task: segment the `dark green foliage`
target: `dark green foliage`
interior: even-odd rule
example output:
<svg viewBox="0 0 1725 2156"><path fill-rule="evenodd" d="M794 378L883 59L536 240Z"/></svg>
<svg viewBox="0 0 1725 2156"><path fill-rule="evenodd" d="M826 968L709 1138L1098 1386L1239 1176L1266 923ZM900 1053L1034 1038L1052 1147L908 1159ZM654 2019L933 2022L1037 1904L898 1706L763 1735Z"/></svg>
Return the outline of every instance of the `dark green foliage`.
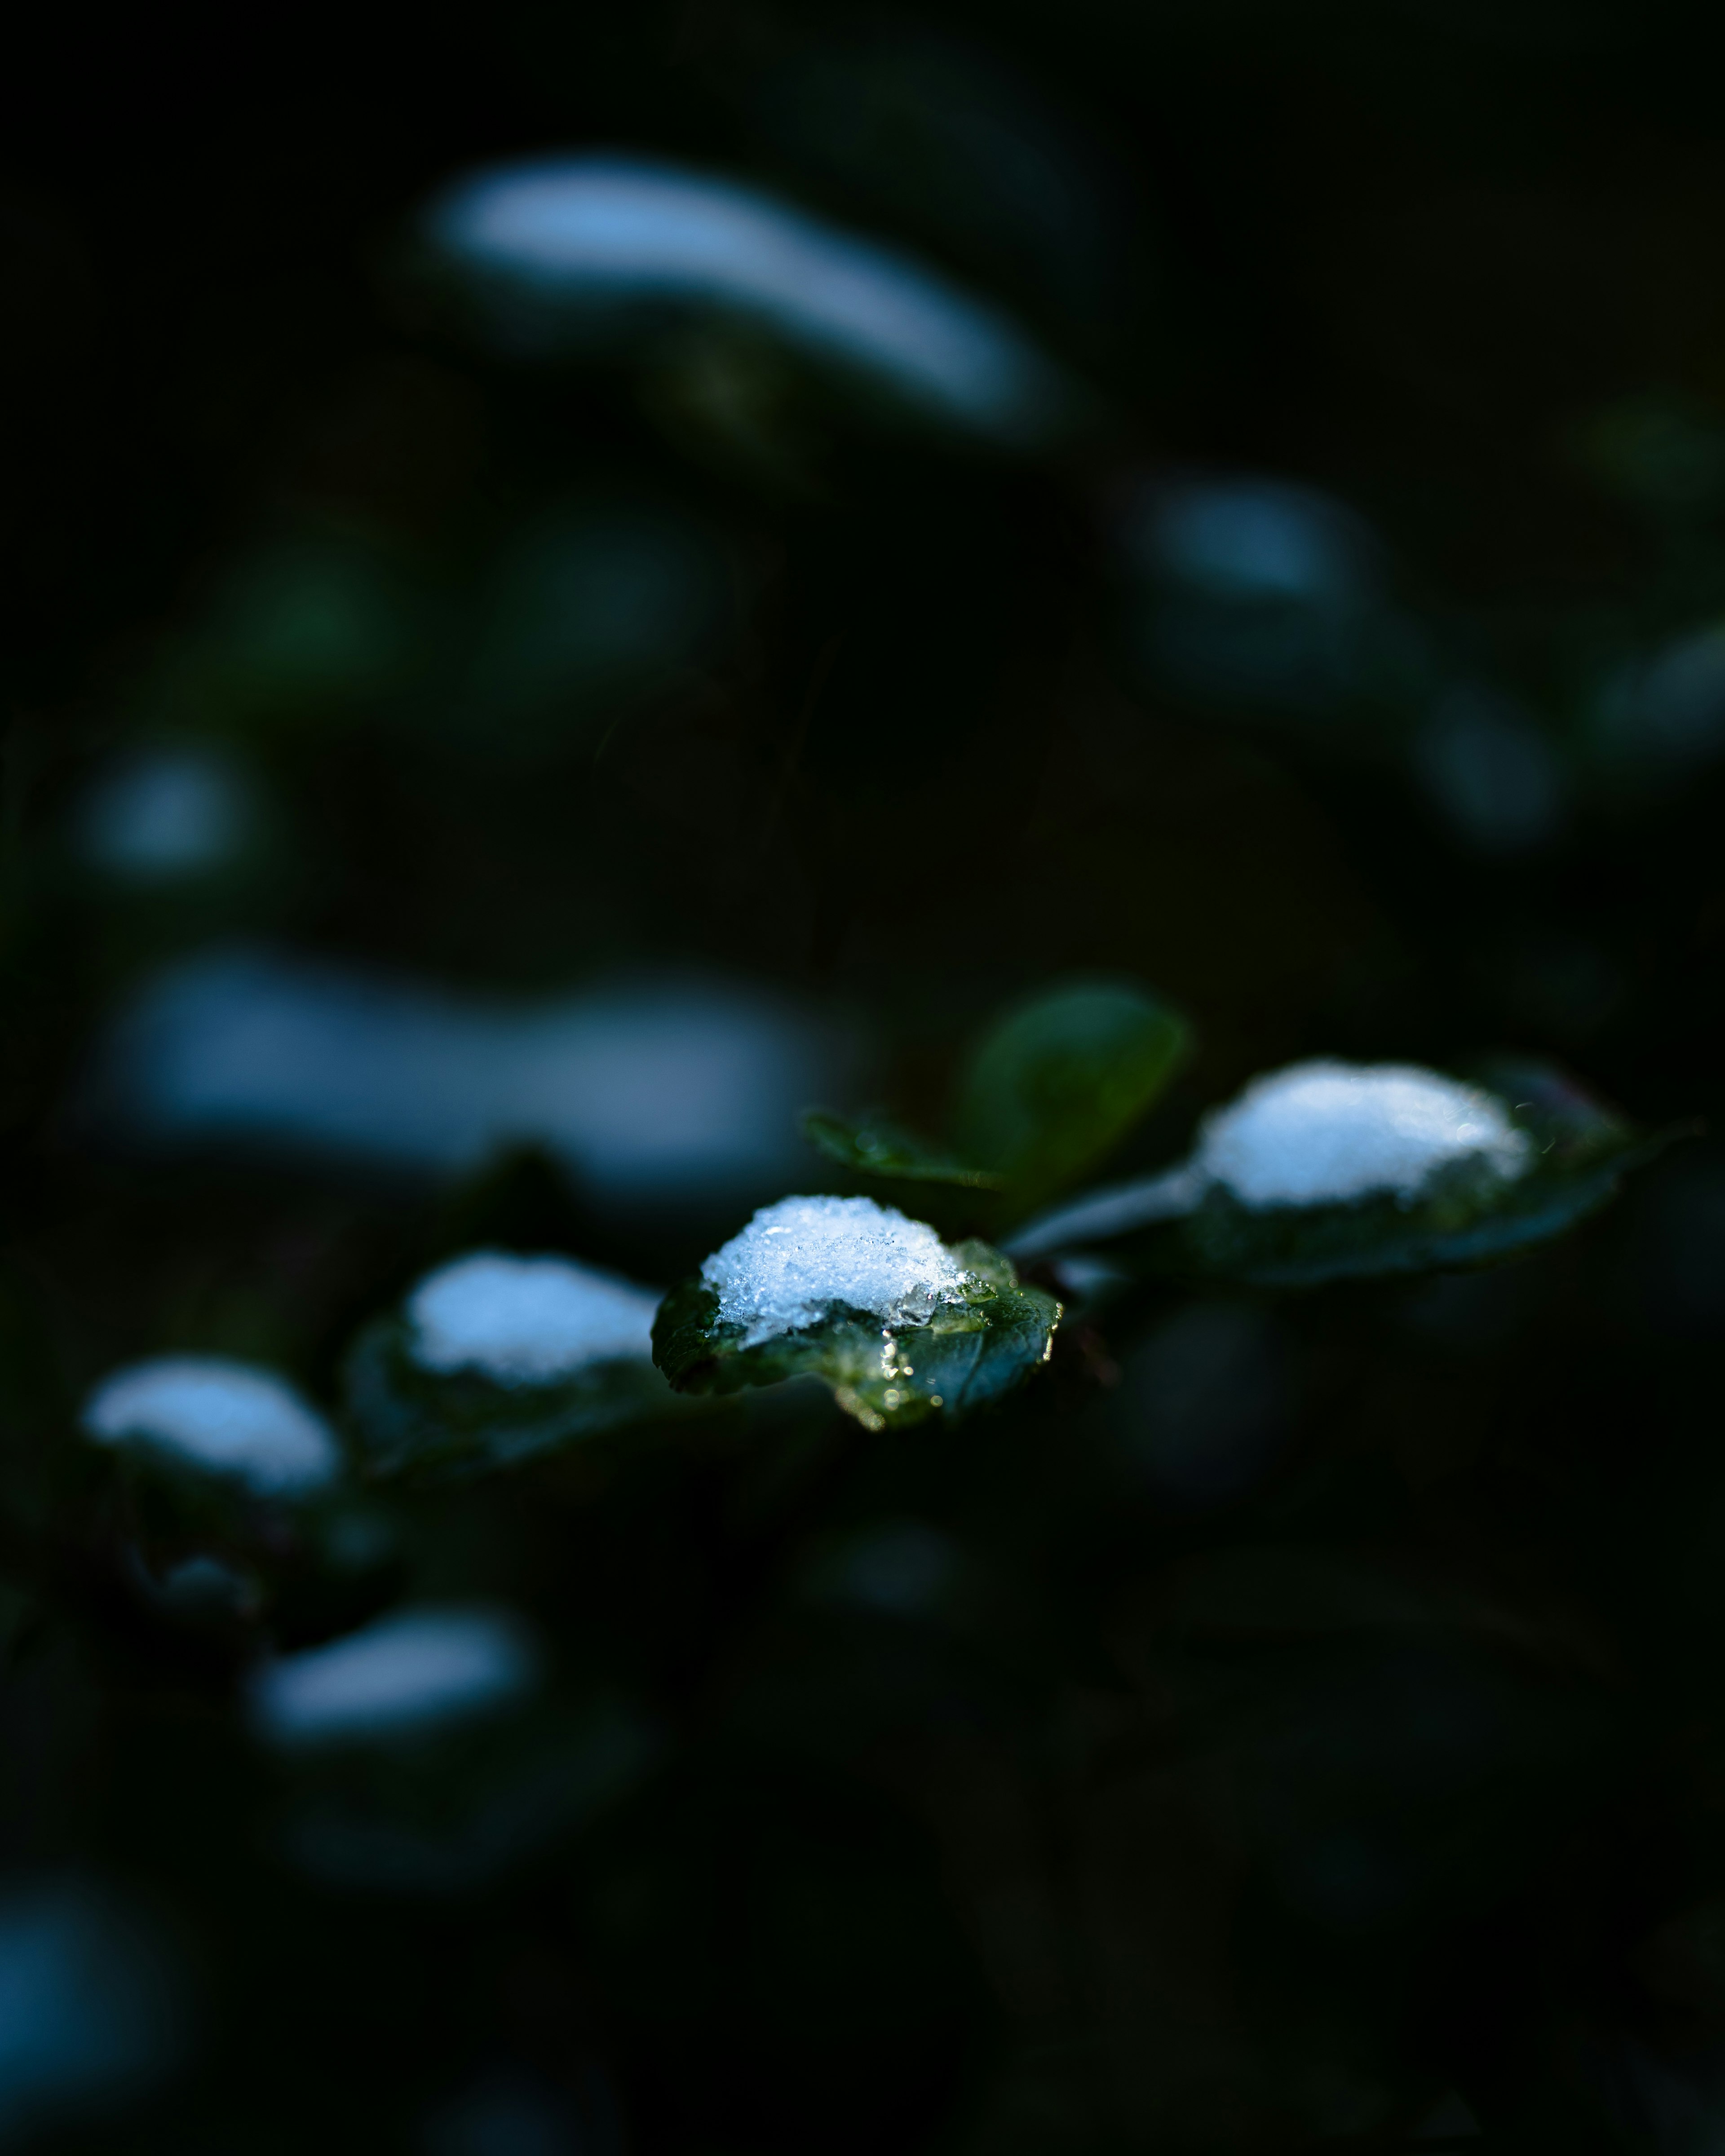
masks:
<svg viewBox="0 0 1725 2156"><path fill-rule="evenodd" d="M661 1307L654 1332L655 1362L680 1392L724 1394L802 1376L816 1376L830 1386L839 1405L870 1430L913 1424L935 1414L958 1417L1013 1390L1049 1358L1061 1306L1042 1289L1021 1286L1010 1263L987 1245L973 1240L955 1246L952 1254L966 1270L961 1301L939 1307L927 1322L884 1327L878 1318L836 1305L822 1322L746 1347L747 1327L718 1319L718 1296L697 1279L675 1289Z"/></svg>
<svg viewBox="0 0 1725 2156"><path fill-rule="evenodd" d="M1187 1027L1177 1014L1143 991L1124 984L1076 985L1035 998L1008 1014L980 1043L970 1063L958 1097L955 1127L961 1147L999 1170L1020 1210L1038 1204L1102 1158L1153 1103L1190 1050Z"/></svg>
<svg viewBox="0 0 1725 2156"><path fill-rule="evenodd" d="M1003 1172L970 1166L945 1147L919 1137L883 1114L847 1119L819 1111L809 1111L802 1120L805 1137L829 1158L860 1174L891 1180L943 1183L983 1190L999 1189L1007 1181Z"/></svg>
<svg viewBox="0 0 1725 2156"><path fill-rule="evenodd" d="M956 1148L924 1138L882 1111L847 1119L813 1110L803 1119L804 1133L819 1151L856 1175L886 1183L935 1183L1000 1195L978 1206L989 1218L1019 1218L1105 1158L1153 1105L1192 1050L1190 1029L1175 1013L1140 988L1121 983L1077 983L1059 987L1009 1011L977 1044L961 1081L955 1111Z"/></svg>
<svg viewBox="0 0 1725 2156"><path fill-rule="evenodd" d="M34 9L10 26L0 144L0 2143L57 2156L1712 2156L1725 2117L1725 1449L1720 1443L1725 1116L1725 336L1717 11L1607 0L1009 8L681 0L368 18L366 13ZM969 424L955 345L891 312L912 366L952 364L947 413L754 305L508 309L427 265L420 206L466 170L562 152L638 155L760 187L990 310L1070 395L1045 434ZM1538 1151L1524 1176L1451 1173L1416 1200L1258 1212L1163 1174L1257 1075L1327 1056L1467 1071L1503 1097ZM893 1337L855 1310L747 1350L692 1276L755 1204L860 1187L936 1227L973 1268L973 1297ZM667 1281L657 1353L536 1388L421 1369L403 1334L403 1286L464 1252L508 1249ZM254 1712L265 1676L413 1608L473 1605L520 1625L538 1681L475 1720L279 1748ZM142 1358L230 1355L285 1374L342 1431L344 1476L292 1505L80 1434L90 1388ZM213 839L171 783L105 855L91 802L176 757L225 773L243 813ZM170 1038L208 960L263 983L340 975L340 1008L256 997L176 1063ZM1061 1232L1106 1186L1156 1188L1159 1217ZM653 1052L584 1016L655 993ZM419 1027L377 1084L367 1055L405 1009ZM762 1020L679 1030L709 994ZM121 1054L117 1014L178 981Z"/></svg>

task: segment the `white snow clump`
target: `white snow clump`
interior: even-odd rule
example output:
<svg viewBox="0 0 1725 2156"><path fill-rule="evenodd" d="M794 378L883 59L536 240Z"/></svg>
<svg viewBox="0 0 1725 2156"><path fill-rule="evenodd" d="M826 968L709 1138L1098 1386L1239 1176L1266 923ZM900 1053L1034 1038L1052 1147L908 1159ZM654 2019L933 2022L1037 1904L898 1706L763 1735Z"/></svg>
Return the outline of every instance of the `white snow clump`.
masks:
<svg viewBox="0 0 1725 2156"><path fill-rule="evenodd" d="M424 1368L441 1374L470 1368L503 1385L541 1384L563 1378L592 1364L619 1359L650 1358L657 1296L610 1275L553 1255L524 1257L482 1250L456 1260L421 1281L406 1302L412 1358Z"/></svg>
<svg viewBox="0 0 1725 2156"><path fill-rule="evenodd" d="M718 1293L721 1320L746 1326L745 1348L818 1320L835 1303L873 1314L888 1326L926 1323L939 1304L960 1301L966 1273L931 1227L866 1198L789 1197L757 1210L747 1227L704 1262L701 1278Z"/></svg>
<svg viewBox="0 0 1725 2156"><path fill-rule="evenodd" d="M722 175L644 157L592 153L536 159L485 168L459 178L430 206L426 225L434 247L498 295L515 298L502 318L521 325L523 301L562 302L607 310L693 305L750 317L794 346L876 376L932 413L1009 441L1039 439L1058 422L1070 393L1056 367L1007 316L913 257L816 218L777 196Z"/></svg>
<svg viewBox="0 0 1725 2156"><path fill-rule="evenodd" d="M1502 1102L1489 1093L1415 1065L1359 1065L1320 1059L1292 1065L1255 1080L1234 1102L1205 1118L1194 1167L1251 1209L1346 1203L1375 1193L1392 1193L1405 1204L1420 1195L1439 1170L1455 1162L1475 1161L1510 1180L1529 1166L1530 1141L1510 1120Z"/></svg>
<svg viewBox="0 0 1725 2156"><path fill-rule="evenodd" d="M508 1144L540 1143L568 1164L598 1201L608 1206L757 1200L803 1157L794 1121L803 1102L833 1090L839 1046L827 1031L776 998L737 983L659 974L532 999L470 997L419 980L263 951L219 947L173 963L145 983L117 1017L91 1074L92 1107L150 1142L172 1147L207 1144L304 1152L434 1176L465 1173Z"/></svg>
<svg viewBox="0 0 1725 2156"><path fill-rule="evenodd" d="M424 1605L399 1609L343 1638L264 1664L251 1677L249 1702L254 1726L269 1743L285 1749L410 1738L488 1716L519 1702L536 1688L542 1671L538 1644L522 1620L507 1609Z"/></svg>
<svg viewBox="0 0 1725 2156"><path fill-rule="evenodd" d="M85 1433L99 1442L157 1449L193 1466L234 1480L261 1496L303 1496L331 1482L341 1467L341 1451L331 1427L285 1380L266 1369L221 1356L154 1358L109 1375L88 1396L81 1419Z"/></svg>

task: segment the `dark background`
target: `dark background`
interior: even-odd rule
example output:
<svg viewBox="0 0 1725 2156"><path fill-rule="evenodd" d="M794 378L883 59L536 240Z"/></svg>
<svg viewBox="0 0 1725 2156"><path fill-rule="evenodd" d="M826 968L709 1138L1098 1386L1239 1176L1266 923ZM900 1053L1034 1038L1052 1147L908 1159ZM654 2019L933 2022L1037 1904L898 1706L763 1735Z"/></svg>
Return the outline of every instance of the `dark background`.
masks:
<svg viewBox="0 0 1725 2156"><path fill-rule="evenodd" d="M1725 161L1717 24L1703 11L1600 0L798 10L691 4L594 11L506 5L465 18L321 8L41 16L10 26L0 101L0 667L4 669L4 1694L0 1854L18 1878L101 1876L147 1907L187 1999L179 2070L127 2108L41 2123L54 2148L687 2151L1397 2147L1476 2133L1506 2146L1711 2150L1725 2126L1725 1589L1716 1332L1725 1308L1725 1167L1692 1137L1577 1238L1501 1272L1281 1299L1176 1298L1074 1342L1021 1409L842 1455L779 1510L762 1453L803 1443L797 1415L403 1506L394 1571L338 1589L300 1578L244 1640L168 1625L126 1588L112 1494L71 1433L82 1392L115 1363L171 1348L259 1356L329 1399L352 1330L435 1260L480 1242L561 1250L668 1283L741 1219L709 1204L631 1217L531 1152L434 1188L316 1160L136 1145L88 1105L86 1071L116 1000L167 958L239 936L479 989L540 993L657 967L747 978L845 1034L873 1095L932 1125L965 1043L1003 1003L1069 975L1129 975L1190 1014L1199 1052L1118 1168L1170 1158L1203 1106L1301 1054L1454 1063L1503 1045L1554 1057L1648 1126L1717 1115L1725 665L1698 664L1674 731L1612 718L1662 650L1707 633L1725 604ZM1095 393L1082 426L1020 455L902 424L780 355L720 336L533 363L497 355L418 271L406 234L433 189L486 159L595 143L666 154L758 181L988 291ZM239 1731L233 1688L261 1637L302 1645L425 1585L506 1594L532 1609L563 1661L649 1701L665 1753L626 1795L458 1892L308 1885L267 1829L296 1793ZM720 566L711 630L655 678L495 724L463 706L429 628L376 677L248 656L223 626L234 576L284 547L412 588L419 622L459 621L548 506L628 497L694 519ZM1132 536L1156 489L1223 474L1299 484L1348 505L1376 535L1368 592L1313 661L1301 625L1214 613L1147 571ZM113 757L167 731L245 760L272 834L245 871L187 895L118 896L80 865L77 803ZM931 1522L961 1586L911 1614L804 1590L845 1536ZM1500 715L1446 793L1442 714L1461 693ZM461 1806L443 1773L367 1803ZM1493 814L1534 766L1538 814Z"/></svg>

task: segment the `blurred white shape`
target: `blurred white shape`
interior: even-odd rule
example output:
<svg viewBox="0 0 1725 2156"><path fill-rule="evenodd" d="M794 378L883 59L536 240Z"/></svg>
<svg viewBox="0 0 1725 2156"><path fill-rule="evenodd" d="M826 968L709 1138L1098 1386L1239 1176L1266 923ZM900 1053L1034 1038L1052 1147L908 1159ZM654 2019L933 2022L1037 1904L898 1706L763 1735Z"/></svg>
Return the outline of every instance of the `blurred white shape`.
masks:
<svg viewBox="0 0 1725 2156"><path fill-rule="evenodd" d="M284 1379L267 1369L222 1357L174 1356L155 1358L113 1373L94 1389L84 1405L82 1421L86 1434L100 1442L154 1449L193 1466L239 1481L261 1496L303 1495L328 1484L341 1469L341 1452L331 1429Z"/></svg>
<svg viewBox="0 0 1725 2156"><path fill-rule="evenodd" d="M140 750L121 759L98 778L78 806L76 837L80 852L91 867L113 880L136 885L162 885L191 879L223 867L243 850L252 833L255 809L248 785L229 762L208 752L188 747Z"/></svg>
<svg viewBox="0 0 1725 2156"><path fill-rule="evenodd" d="M612 1275L556 1256L521 1257L483 1250L457 1260L431 1274L413 1290L406 1304L412 1356L424 1368L442 1373L471 1368L505 1385L547 1383L608 1359L650 1358L652 1327L660 1297Z"/></svg>
<svg viewBox="0 0 1725 2156"><path fill-rule="evenodd" d="M462 996L428 983L270 955L221 952L193 959L156 975L121 1015L108 1041L97 1091L116 1119L156 1141L239 1140L332 1154L422 1173L462 1173L511 1142L546 1144L603 1198L706 1199L752 1194L790 1173L804 1157L795 1119L809 1101L832 1090L831 1046L817 1028L774 998L740 986L658 978L530 1003Z"/></svg>
<svg viewBox="0 0 1725 2156"><path fill-rule="evenodd" d="M1478 1161L1507 1178L1520 1175L1529 1164L1530 1143L1494 1096L1419 1066L1352 1065L1317 1059L1254 1080L1235 1101L1204 1118L1194 1163L1199 1173L1253 1209L1343 1203L1383 1191L1408 1202L1419 1195L1440 1168L1461 1161Z"/></svg>
<svg viewBox="0 0 1725 2156"><path fill-rule="evenodd" d="M717 1292L720 1320L745 1326L744 1348L818 1321L834 1304L871 1313L888 1326L925 1324L937 1305L960 1300L964 1272L932 1228L865 1197L790 1197L758 1210L746 1227L702 1263L701 1280Z"/></svg>
<svg viewBox="0 0 1725 2156"><path fill-rule="evenodd" d="M1300 485L1257 475L1195 476L1158 480L1141 489L1130 507L1122 536L1129 561L1147 586L1142 629L1151 665L1180 687L1205 698L1248 701L1276 708L1318 713L1373 686L1425 675L1428 665L1421 633L1386 599L1382 548L1366 522L1342 503Z"/></svg>
<svg viewBox="0 0 1725 2156"><path fill-rule="evenodd" d="M570 155L482 170L458 181L430 206L425 228L434 247L496 296L588 311L658 304L707 305L746 314L806 351L867 372L935 415L1003 439L1036 439L1059 422L1070 395L1058 372L1009 318L911 257L829 224L762 190L725 177L642 157Z"/></svg>
<svg viewBox="0 0 1725 2156"><path fill-rule="evenodd" d="M353 1635L261 1665L249 1684L249 1706L254 1726L271 1745L287 1750L408 1740L494 1716L528 1697L540 1682L541 1657L536 1640L523 1620L511 1611L488 1607L426 1605L391 1612Z"/></svg>
<svg viewBox="0 0 1725 2156"><path fill-rule="evenodd" d="M1240 602L1292 602L1318 608L1354 605L1369 599L1375 588L1374 542L1365 523L1345 506L1314 490L1287 481L1245 476L1179 481L1152 490L1136 532L1136 548L1147 566L1210 596Z"/></svg>
<svg viewBox="0 0 1725 2156"><path fill-rule="evenodd" d="M179 1975L151 1929L110 1892L84 1879L62 1878L9 1883L0 1888L0 2143L32 2137L39 2128L66 2117L109 2108L142 2092L173 2064L182 2047L182 1999Z"/></svg>
<svg viewBox="0 0 1725 2156"><path fill-rule="evenodd" d="M1465 835L1483 850L1507 853L1536 845L1553 835L1562 819L1564 775L1551 745L1538 726L1509 700L1487 690L1464 686L1441 698L1414 746L1416 767L1431 794Z"/></svg>
<svg viewBox="0 0 1725 2156"><path fill-rule="evenodd" d="M1651 655L1620 670L1604 686L1598 711L1599 730L1607 747L1673 775L1705 764L1725 751L1725 624L1714 624L1680 637Z"/></svg>

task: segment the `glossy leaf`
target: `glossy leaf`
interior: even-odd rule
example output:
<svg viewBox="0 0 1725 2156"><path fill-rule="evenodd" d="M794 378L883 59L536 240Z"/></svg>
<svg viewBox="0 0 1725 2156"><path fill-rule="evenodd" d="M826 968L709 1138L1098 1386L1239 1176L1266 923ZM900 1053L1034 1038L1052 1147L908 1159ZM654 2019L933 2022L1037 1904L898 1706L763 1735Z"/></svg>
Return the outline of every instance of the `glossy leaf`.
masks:
<svg viewBox="0 0 1725 2156"><path fill-rule="evenodd" d="M655 1356L660 1368L680 1393L721 1394L811 1374L830 1384L840 1406L870 1430L908 1425L937 1413L962 1414L1014 1389L1048 1358L1061 1306L1044 1291L1020 1285L1009 1262L984 1243L971 1241L952 1249L969 1277L963 1302L938 1309L930 1321L885 1328L877 1317L835 1303L821 1322L745 1347L746 1328L720 1320L718 1295L699 1280L688 1281L667 1297L655 1327Z"/></svg>
<svg viewBox="0 0 1725 2156"><path fill-rule="evenodd" d="M812 1110L803 1117L803 1133L822 1153L855 1173L886 1178L951 1184L980 1189L999 1189L1006 1179L999 1171L971 1166L948 1150L909 1131L886 1116L873 1115L848 1119Z"/></svg>
<svg viewBox="0 0 1725 2156"><path fill-rule="evenodd" d="M1038 1204L1102 1158L1154 1103L1188 1052L1191 1037L1183 1020L1147 993L1127 983L1070 985L1018 1007L1000 1021L978 1047L962 1091L955 1130L963 1152L999 1170L1020 1204Z"/></svg>
<svg viewBox="0 0 1725 2156"><path fill-rule="evenodd" d="M509 1468L603 1432L675 1414L683 1409L658 1372L643 1357L598 1362L553 1383L502 1385L471 1369L439 1374L424 1369L412 1357L403 1319L391 1315L364 1329L351 1353L347 1370L347 1406L362 1463L373 1477L453 1481Z"/></svg>

